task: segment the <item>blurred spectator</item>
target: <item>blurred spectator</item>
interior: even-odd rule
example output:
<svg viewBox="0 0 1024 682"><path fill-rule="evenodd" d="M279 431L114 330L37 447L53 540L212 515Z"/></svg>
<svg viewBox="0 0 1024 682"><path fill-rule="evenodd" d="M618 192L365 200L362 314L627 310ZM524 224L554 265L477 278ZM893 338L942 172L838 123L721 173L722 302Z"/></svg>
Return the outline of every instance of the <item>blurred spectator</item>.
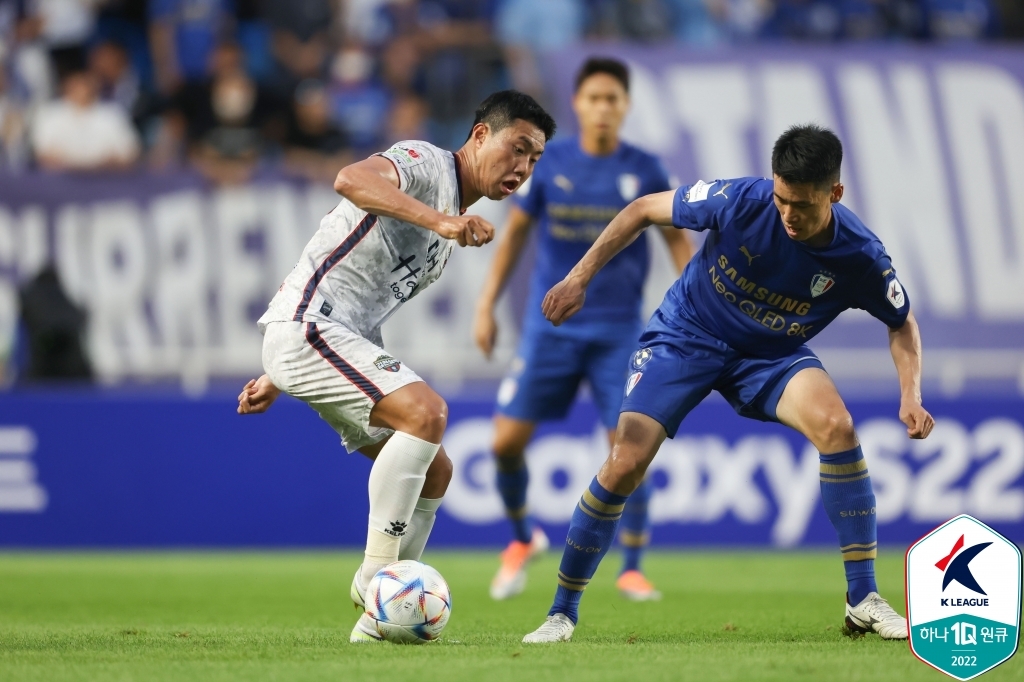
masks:
<svg viewBox="0 0 1024 682"><path fill-rule="evenodd" d="M194 83L204 80L207 76L208 65L217 44L231 27L230 0L149 0L150 31L149 36L157 88L165 95L172 95L185 83Z"/></svg>
<svg viewBox="0 0 1024 682"><path fill-rule="evenodd" d="M330 54L330 43L328 31L332 21L331 10L328 0L265 0L265 18L272 30L272 47L274 58L279 66L273 85L282 92L291 93L297 84L304 79L322 77Z"/></svg>
<svg viewBox="0 0 1024 682"><path fill-rule="evenodd" d="M118 105L99 101L96 78L85 69L75 69L64 75L62 83L62 98L39 107L32 122L31 138L36 160L40 167L52 170L96 171L125 168L134 163L139 153L139 140L126 112Z"/></svg>
<svg viewBox="0 0 1024 682"><path fill-rule="evenodd" d="M289 122L285 160L288 169L313 181L332 182L339 170L351 161L345 134L332 122L329 96L322 82L309 80L301 83L296 90Z"/></svg>
<svg viewBox="0 0 1024 682"><path fill-rule="evenodd" d="M624 39L628 41L645 43L665 40L673 35L676 18L674 8L670 0L592 0L591 7L593 22L591 33L596 37Z"/></svg>
<svg viewBox="0 0 1024 682"><path fill-rule="evenodd" d="M83 50L95 29L96 6L100 4L100 0L25 0L26 15L38 20L40 37L50 49L75 47Z"/></svg>
<svg viewBox="0 0 1024 682"><path fill-rule="evenodd" d="M515 87L536 97L543 96L544 86L539 67L539 56L543 53L564 48L580 41L583 36L585 24L585 8L582 0L505 0L499 6L495 18L495 35L504 48L505 58Z"/></svg>
<svg viewBox="0 0 1024 682"><path fill-rule="evenodd" d="M995 14L994 9L988 0L923 0L926 27L930 38L940 40L963 40L974 41L995 35Z"/></svg>
<svg viewBox="0 0 1024 682"><path fill-rule="evenodd" d="M333 118L340 123L346 134L350 143L357 153L370 153L376 150L385 142L384 137L391 97L386 89L374 79L375 62L372 55L365 49L353 45L340 50L332 61L330 96L332 104Z"/></svg>
<svg viewBox="0 0 1024 682"><path fill-rule="evenodd" d="M153 85L152 61L149 47L147 2L138 0L100 0L96 31L91 42L94 46L98 43L112 43L124 51L127 56L129 68L135 75L143 91L152 90Z"/></svg>
<svg viewBox="0 0 1024 682"><path fill-rule="evenodd" d="M140 86L139 77L131 63L127 51L120 45L111 41L104 41L94 46L89 56L90 69L97 81L101 99L117 104L130 114L134 114L140 95Z"/></svg>
<svg viewBox="0 0 1024 682"><path fill-rule="evenodd" d="M384 23L389 29L381 34L385 80L400 97L412 92L426 99L430 110L430 137L441 146L458 146L464 139L477 104L485 95L508 86L502 50L492 37L491 26L494 4L487 0L396 0L380 9Z"/></svg>
<svg viewBox="0 0 1024 682"><path fill-rule="evenodd" d="M675 30L676 38L684 44L696 47L708 47L718 44L727 38L728 3L723 0L674 0L674 11L676 15Z"/></svg>
<svg viewBox="0 0 1024 682"><path fill-rule="evenodd" d="M245 71L243 54L238 45L227 43L217 46L211 58L213 79L184 86L175 101L171 114L170 129L184 131L188 156L206 176L218 183L234 184L247 180L255 168L268 139L284 137L272 128L281 113L275 99L259 87Z"/></svg>
<svg viewBox="0 0 1024 682"><path fill-rule="evenodd" d="M17 98L13 95L8 87L8 79L4 64L0 60L0 168L18 168L23 167L26 155L25 132L25 120L22 108Z"/></svg>
<svg viewBox="0 0 1024 682"><path fill-rule="evenodd" d="M21 319L27 333L29 350L29 365L21 377L27 382L62 380L91 380L92 370L83 349L82 338L86 324L86 314L69 299L62 286L55 268L51 264L28 282L20 293Z"/></svg>
<svg viewBox="0 0 1024 682"><path fill-rule="evenodd" d="M764 27L762 35L766 37L793 40L829 41L837 39L841 35L842 25L841 9L838 2L826 0L777 0L775 11Z"/></svg>
<svg viewBox="0 0 1024 682"><path fill-rule="evenodd" d="M427 137L427 124L429 109L427 103L416 95L408 94L397 99L394 104L388 117L386 139L388 144L402 140L423 139Z"/></svg>

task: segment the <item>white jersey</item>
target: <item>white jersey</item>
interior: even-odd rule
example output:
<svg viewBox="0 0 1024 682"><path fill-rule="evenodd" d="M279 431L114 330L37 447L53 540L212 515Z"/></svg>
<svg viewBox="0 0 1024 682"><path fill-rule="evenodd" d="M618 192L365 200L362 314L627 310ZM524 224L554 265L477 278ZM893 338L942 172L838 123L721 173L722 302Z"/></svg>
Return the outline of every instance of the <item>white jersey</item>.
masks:
<svg viewBox="0 0 1024 682"><path fill-rule="evenodd" d="M287 277L258 323L262 333L268 323L282 321L339 323L356 333L380 344L380 327L400 306L438 278L446 264L455 242L424 228L392 218L366 213L345 198L322 220L318 230L306 246L297 264ZM422 141L402 141L379 155L392 161L398 171L401 191L447 215L459 215L461 202L458 163L453 154Z"/></svg>

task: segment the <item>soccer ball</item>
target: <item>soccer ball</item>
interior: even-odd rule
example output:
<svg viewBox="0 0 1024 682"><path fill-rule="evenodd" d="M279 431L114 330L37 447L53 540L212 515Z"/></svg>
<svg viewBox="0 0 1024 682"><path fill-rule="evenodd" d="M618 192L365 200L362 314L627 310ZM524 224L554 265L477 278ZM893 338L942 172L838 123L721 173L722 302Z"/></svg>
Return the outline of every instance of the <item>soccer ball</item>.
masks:
<svg viewBox="0 0 1024 682"><path fill-rule="evenodd" d="M444 628L451 613L451 595L446 581L434 568L414 560L404 560L390 564L379 571L369 582L365 596L366 613L375 621L378 632L385 640L396 643L410 643L419 644L436 639Z"/></svg>

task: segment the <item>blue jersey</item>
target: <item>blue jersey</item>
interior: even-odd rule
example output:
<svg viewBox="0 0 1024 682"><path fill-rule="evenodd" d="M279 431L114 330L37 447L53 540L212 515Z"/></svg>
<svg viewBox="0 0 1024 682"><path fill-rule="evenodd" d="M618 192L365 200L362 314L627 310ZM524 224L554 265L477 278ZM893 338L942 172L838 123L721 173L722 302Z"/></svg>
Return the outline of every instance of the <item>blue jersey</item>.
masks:
<svg viewBox="0 0 1024 682"><path fill-rule="evenodd" d="M577 137L553 142L548 145L529 183L515 197L518 206L538 222L538 247L536 264L532 275L524 327L526 331L544 328L559 334L598 340L621 334L636 336L639 331L643 289L649 266L647 239L638 239L611 260L590 283L586 303L577 314L560 327L554 328L542 317L541 304L547 291L564 278L586 252L616 214L638 197L670 189L667 175L657 158L623 142L615 152L606 156L591 156L581 150Z"/></svg>
<svg viewBox="0 0 1024 682"><path fill-rule="evenodd" d="M773 180L742 178L693 185L678 189L673 201L673 223L675 227L709 232L705 244L667 294L660 310L665 317L681 323L695 323L733 348L757 357L774 358L792 353L848 308L862 308L891 328L901 328L910 310L909 300L879 239L847 207L833 204L834 236L829 245L815 249L788 237L773 199Z"/></svg>

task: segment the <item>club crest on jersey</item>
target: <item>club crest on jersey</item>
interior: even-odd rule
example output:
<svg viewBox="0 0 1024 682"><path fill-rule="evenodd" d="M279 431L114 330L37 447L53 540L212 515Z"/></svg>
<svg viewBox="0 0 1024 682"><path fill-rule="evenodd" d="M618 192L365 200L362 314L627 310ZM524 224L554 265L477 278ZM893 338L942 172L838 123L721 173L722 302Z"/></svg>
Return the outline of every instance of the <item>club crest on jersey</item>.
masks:
<svg viewBox="0 0 1024 682"><path fill-rule="evenodd" d="M642 348L635 353L633 359L633 367L636 369L640 369L651 359L653 352L648 348Z"/></svg>
<svg viewBox="0 0 1024 682"><path fill-rule="evenodd" d="M810 290L813 297L817 297L825 293L833 287L835 282L834 278L824 273L818 273L813 276L811 281Z"/></svg>
<svg viewBox="0 0 1024 682"><path fill-rule="evenodd" d="M381 355L374 361L374 365L381 370L395 373L399 371L401 367L401 363L391 356L385 355Z"/></svg>
<svg viewBox="0 0 1024 682"><path fill-rule="evenodd" d="M632 201L638 196L640 189L640 179L637 175L630 173L626 173L618 176L617 186L620 194L625 201Z"/></svg>
<svg viewBox="0 0 1024 682"><path fill-rule="evenodd" d="M896 310L902 308L905 302L905 296L901 285L895 277L887 284L886 297Z"/></svg>
<svg viewBox="0 0 1024 682"><path fill-rule="evenodd" d="M635 387L644 374L638 371L630 375L627 382L626 389L626 395L628 396Z"/></svg>

